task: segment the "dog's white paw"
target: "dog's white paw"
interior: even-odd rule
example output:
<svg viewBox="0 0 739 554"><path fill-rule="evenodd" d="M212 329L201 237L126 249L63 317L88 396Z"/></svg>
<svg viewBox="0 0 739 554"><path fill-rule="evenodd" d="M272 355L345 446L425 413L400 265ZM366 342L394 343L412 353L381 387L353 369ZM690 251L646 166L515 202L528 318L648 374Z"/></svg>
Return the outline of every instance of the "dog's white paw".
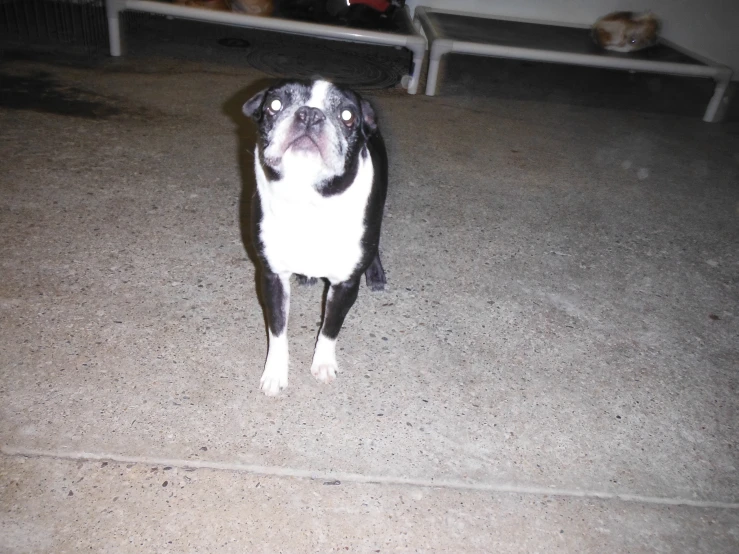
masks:
<svg viewBox="0 0 739 554"><path fill-rule="evenodd" d="M268 368L265 368L260 381L260 389L268 396L277 396L280 392L282 390L288 386L288 373L287 369L283 370L272 370Z"/></svg>
<svg viewBox="0 0 739 554"><path fill-rule="evenodd" d="M328 383L335 379L338 370L338 366L335 355L335 340L328 339L320 335L316 344L311 370L312 375L318 380L324 383Z"/></svg>
<svg viewBox="0 0 739 554"><path fill-rule="evenodd" d="M336 364L314 364L311 368L311 372L314 377L318 380L324 383L329 383L336 378L337 368Z"/></svg>
<svg viewBox="0 0 739 554"><path fill-rule="evenodd" d="M288 375L289 361L286 337L273 337L270 333L270 342L268 354L263 373L260 382L260 389L268 396L274 396L278 395L280 391L288 386Z"/></svg>

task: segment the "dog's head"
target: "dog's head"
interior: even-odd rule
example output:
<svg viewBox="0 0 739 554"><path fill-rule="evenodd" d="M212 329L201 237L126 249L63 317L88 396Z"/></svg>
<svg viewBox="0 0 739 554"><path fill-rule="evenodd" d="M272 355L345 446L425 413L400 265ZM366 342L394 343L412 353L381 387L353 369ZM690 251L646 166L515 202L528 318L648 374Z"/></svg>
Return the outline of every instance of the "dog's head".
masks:
<svg viewBox="0 0 739 554"><path fill-rule="evenodd" d="M257 149L259 160L268 178L277 179L290 174L296 174L317 184L342 175L348 170L350 164L363 150L369 137L377 131L375 114L370 104L352 91L332 84L326 81L283 81L258 93L244 104L243 113L256 121L258 125L258 140Z"/></svg>

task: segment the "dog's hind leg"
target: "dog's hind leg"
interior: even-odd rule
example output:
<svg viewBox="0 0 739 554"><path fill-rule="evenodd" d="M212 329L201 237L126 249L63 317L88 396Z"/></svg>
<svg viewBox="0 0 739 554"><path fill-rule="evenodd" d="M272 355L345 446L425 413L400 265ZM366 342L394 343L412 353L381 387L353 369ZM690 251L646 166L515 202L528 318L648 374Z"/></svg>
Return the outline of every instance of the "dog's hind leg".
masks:
<svg viewBox="0 0 739 554"><path fill-rule="evenodd" d="M365 272L366 283L369 288L374 291L380 291L385 289L386 279L385 273L380 260L379 251L378 252Z"/></svg>
<svg viewBox="0 0 739 554"><path fill-rule="evenodd" d="M266 271L262 281L269 340L267 357L264 370L260 382L260 388L267 396L274 396L288 386L288 370L289 360L287 334L287 326L289 311L290 288L289 275L280 275Z"/></svg>
<svg viewBox="0 0 739 554"><path fill-rule="evenodd" d="M338 369L335 352L337 338L347 314L357 298L359 286L359 279L352 281L347 281L331 285L327 294L323 323L317 341L311 368L311 372L316 379L325 383L332 381L336 376Z"/></svg>

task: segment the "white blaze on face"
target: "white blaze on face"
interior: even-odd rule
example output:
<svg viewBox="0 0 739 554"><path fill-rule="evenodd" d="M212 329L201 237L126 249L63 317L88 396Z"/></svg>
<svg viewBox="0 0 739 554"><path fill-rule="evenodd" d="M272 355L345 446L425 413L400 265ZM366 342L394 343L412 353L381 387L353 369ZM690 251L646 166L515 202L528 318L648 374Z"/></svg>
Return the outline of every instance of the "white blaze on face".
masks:
<svg viewBox="0 0 739 554"><path fill-rule="evenodd" d="M318 158L312 153L301 153L295 157L303 159L293 162L296 170L305 175L314 175L325 179L341 174L345 168L345 160L342 152L346 152L346 139L338 127L342 122L335 118L330 101L333 85L326 81L315 81L312 87L310 97L304 106L321 110L326 118L322 124L320 137L322 157ZM321 165L311 170L311 166L315 163ZM291 157L289 150L286 157Z"/></svg>
<svg viewBox="0 0 739 554"><path fill-rule="evenodd" d="M326 81L316 81L313 85L310 98L306 105L310 107L317 108L325 113L326 109L326 101L332 84Z"/></svg>

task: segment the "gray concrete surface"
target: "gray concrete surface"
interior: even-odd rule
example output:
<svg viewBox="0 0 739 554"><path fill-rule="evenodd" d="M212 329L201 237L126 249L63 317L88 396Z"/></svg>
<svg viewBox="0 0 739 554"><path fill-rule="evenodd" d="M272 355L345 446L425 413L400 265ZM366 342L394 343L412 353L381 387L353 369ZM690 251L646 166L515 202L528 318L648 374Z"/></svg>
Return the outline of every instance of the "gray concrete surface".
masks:
<svg viewBox="0 0 739 554"><path fill-rule="evenodd" d="M200 470L188 471L178 467L146 464L83 463L11 458L2 465L3 540L6 551L65 552L323 552L731 552L737 538L725 532L736 523L733 511L522 494L492 495L482 491L465 491L443 488L351 483L321 480L300 480L240 472Z"/></svg>
<svg viewBox="0 0 739 554"><path fill-rule="evenodd" d="M252 183L249 150L253 130L237 111L264 76L242 68L162 60L130 61L89 66L18 60L2 64L0 122L2 279L0 283L0 552L323 552L343 550L362 552L730 552L739 550L738 412L739 324L739 145L736 123L705 125L699 118L451 92L432 98L383 92L374 95L390 151L392 180L382 246L390 286L383 294L363 288L339 340L341 376L328 387L315 382L308 370L320 315L321 287L295 289L291 303L291 387L275 400L257 391L266 349L264 324L242 231Z"/></svg>

